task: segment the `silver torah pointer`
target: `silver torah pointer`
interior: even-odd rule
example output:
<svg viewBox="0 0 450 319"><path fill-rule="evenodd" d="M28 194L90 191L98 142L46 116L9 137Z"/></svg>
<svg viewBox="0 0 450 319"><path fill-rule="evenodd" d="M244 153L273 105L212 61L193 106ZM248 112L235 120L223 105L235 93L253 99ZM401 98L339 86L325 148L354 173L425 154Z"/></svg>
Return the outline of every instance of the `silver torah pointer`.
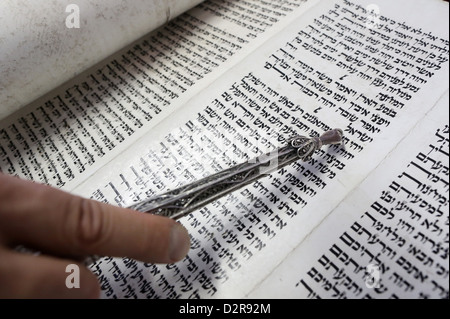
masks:
<svg viewBox="0 0 450 319"><path fill-rule="evenodd" d="M169 191L128 207L128 208L139 211L169 217L173 219L178 219L207 204L248 184L300 159L306 161L310 159L315 151L319 149L324 145L337 144L341 144L343 133L342 129L334 129L324 133L319 137L314 137L296 136L289 139L287 145L279 148L269 153L260 156L245 163L239 164L194 182Z"/></svg>
<svg viewBox="0 0 450 319"><path fill-rule="evenodd" d="M315 151L319 149L324 145L337 144L341 144L343 133L342 129L334 129L324 133L319 137L314 137L296 136L289 139L287 145L242 164L237 165L181 187L177 188L128 207L128 208L139 211L169 217L176 220L209 203L246 185L300 159L306 161L310 159ZM100 257L96 255L87 257L84 261L87 266L91 265L98 261Z"/></svg>

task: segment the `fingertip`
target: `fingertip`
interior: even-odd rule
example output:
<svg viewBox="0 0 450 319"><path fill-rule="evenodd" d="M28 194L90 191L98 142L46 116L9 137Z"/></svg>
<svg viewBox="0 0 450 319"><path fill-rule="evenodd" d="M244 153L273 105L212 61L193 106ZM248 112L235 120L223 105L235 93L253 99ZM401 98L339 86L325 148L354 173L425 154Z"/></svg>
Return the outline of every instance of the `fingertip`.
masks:
<svg viewBox="0 0 450 319"><path fill-rule="evenodd" d="M100 285L97 278L85 265L77 263L70 263L70 261L67 261L66 265L66 276L65 283L66 289L62 291L60 296L55 298L82 299L99 299L101 292ZM73 274L71 270L75 270ZM77 280L76 276L80 276ZM71 280L75 278L75 282ZM75 277L71 278L72 275Z"/></svg>
<svg viewBox="0 0 450 319"><path fill-rule="evenodd" d="M67 281L68 277L66 277L66 287L68 287L67 296L63 298L82 299L99 299L101 293L100 284L97 277L87 268L85 264L79 263L74 263L70 266L77 267L74 269L79 269L79 284L75 286L71 286ZM68 271L66 265L66 274ZM69 274L66 275L69 276Z"/></svg>
<svg viewBox="0 0 450 319"><path fill-rule="evenodd" d="M100 299L101 290L98 278L83 264L70 260L60 259L52 257L42 256L44 257L38 257L37 261L40 265L41 278L47 278L47 280L41 282L41 288L38 294L38 298L51 299ZM52 274L52 278L49 278L48 274ZM36 282L40 281L40 279L36 277ZM64 269L63 273L60 271Z"/></svg>
<svg viewBox="0 0 450 319"><path fill-rule="evenodd" d="M169 254L170 262L173 263L182 260L187 254L190 248L190 239L187 229L180 224L176 222L172 227L171 234L169 250Z"/></svg>
<svg viewBox="0 0 450 319"><path fill-rule="evenodd" d="M100 284L99 283L97 277L95 277L95 275L90 272L89 273L89 277L91 277L87 280L85 280L86 285L83 285L83 289L81 292L81 297L79 298L88 299L99 299L101 294Z"/></svg>

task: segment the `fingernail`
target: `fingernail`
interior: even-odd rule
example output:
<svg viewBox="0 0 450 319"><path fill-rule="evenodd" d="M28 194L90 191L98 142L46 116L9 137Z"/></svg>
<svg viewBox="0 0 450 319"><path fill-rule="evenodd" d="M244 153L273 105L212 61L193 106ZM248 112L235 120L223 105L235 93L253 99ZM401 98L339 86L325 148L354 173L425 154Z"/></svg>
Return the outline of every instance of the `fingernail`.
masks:
<svg viewBox="0 0 450 319"><path fill-rule="evenodd" d="M175 262L180 260L184 258L188 252L190 248L190 239L187 231L180 223L175 223L172 230L171 239L170 252L169 257Z"/></svg>

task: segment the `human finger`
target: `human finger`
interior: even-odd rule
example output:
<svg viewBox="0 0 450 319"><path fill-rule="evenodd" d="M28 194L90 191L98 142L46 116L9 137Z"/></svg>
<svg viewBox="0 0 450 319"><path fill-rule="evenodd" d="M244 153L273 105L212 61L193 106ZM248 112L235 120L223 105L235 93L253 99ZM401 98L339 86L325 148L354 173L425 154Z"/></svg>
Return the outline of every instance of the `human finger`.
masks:
<svg viewBox="0 0 450 319"><path fill-rule="evenodd" d="M2 175L0 179L0 230L4 239L10 244L23 244L53 254L73 256L81 256L93 254L120 257L125 256L147 262L158 263L172 263L182 259L188 252L190 244L188 233L185 228L173 220L163 217L134 211L79 197L48 186L18 179L10 176Z"/></svg>

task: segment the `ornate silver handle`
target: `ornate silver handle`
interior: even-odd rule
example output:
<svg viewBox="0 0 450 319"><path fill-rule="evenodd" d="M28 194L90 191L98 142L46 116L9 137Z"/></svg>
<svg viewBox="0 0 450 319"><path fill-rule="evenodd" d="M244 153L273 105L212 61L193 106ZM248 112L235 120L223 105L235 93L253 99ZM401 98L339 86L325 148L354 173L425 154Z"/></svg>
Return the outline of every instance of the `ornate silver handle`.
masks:
<svg viewBox="0 0 450 319"><path fill-rule="evenodd" d="M169 217L174 219L178 219L207 204L250 183L300 159L305 161L309 160L315 151L319 149L324 145L335 144L341 144L343 133L342 129L333 129L318 137L309 138L304 136L296 136L288 140L288 144L269 153L260 156L245 163L237 165L184 186L169 191L129 207L131 209Z"/></svg>

